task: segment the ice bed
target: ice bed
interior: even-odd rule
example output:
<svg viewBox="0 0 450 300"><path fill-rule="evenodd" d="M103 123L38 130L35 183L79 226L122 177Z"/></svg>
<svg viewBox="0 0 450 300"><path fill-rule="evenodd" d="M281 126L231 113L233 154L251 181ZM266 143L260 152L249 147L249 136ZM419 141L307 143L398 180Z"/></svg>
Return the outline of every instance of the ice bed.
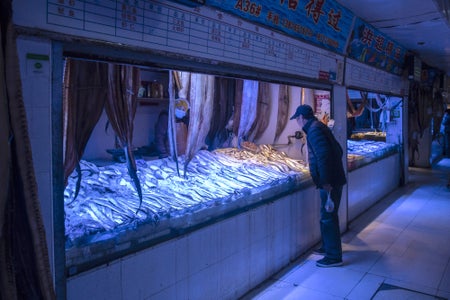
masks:
<svg viewBox="0 0 450 300"><path fill-rule="evenodd" d="M347 161L348 171L350 172L354 170L387 157L396 153L398 153L398 145L379 141L367 140L347 140Z"/></svg>
<svg viewBox="0 0 450 300"><path fill-rule="evenodd" d="M184 156L179 157L178 162L179 176L175 161L169 158L154 160L136 160L143 197L141 202L124 163L114 163L102 166L87 161L81 160L82 178L78 196L74 198L76 191L77 173L73 172L69 179L64 195L65 206L66 262L69 274L105 261L109 255L113 258L175 237L228 216L264 203L282 195L294 191L311 182L306 163L300 160L295 160L267 145L260 145L257 151L240 150L235 148L218 149L213 151L200 150L189 164L184 175Z"/></svg>

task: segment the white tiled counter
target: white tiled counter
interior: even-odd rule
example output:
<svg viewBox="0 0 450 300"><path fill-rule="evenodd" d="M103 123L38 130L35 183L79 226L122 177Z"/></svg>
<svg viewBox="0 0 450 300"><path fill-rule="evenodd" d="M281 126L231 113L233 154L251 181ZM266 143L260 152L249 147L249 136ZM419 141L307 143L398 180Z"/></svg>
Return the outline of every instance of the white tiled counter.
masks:
<svg viewBox="0 0 450 300"><path fill-rule="evenodd" d="M387 157L377 160L376 161L348 172L348 221L352 221L359 215L373 205L383 197L398 187L400 182L400 161L399 154L395 153Z"/></svg>
<svg viewBox="0 0 450 300"><path fill-rule="evenodd" d="M268 278L319 241L319 199L315 187L309 186L267 203L205 227L113 261L101 266L68 278L67 283L67 299L235 299Z"/></svg>

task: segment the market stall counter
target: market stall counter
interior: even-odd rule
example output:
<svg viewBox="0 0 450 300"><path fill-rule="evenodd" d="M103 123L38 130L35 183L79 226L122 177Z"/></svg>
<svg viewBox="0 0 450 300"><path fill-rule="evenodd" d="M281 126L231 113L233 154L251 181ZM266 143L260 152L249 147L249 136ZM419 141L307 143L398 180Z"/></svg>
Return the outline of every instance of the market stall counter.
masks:
<svg viewBox="0 0 450 300"><path fill-rule="evenodd" d="M401 170L398 145L379 141L365 140L347 140L347 147L348 185L348 217L349 221L353 220L383 197L399 186Z"/></svg>
<svg viewBox="0 0 450 300"><path fill-rule="evenodd" d="M117 258L158 244L173 239L241 213L250 210L306 188L312 184L306 164L302 161L292 159L268 145L258 145L256 151L233 148L225 148L212 151L202 150L197 153L183 173L184 156L179 157L178 164L170 158L155 160L137 160L137 174L140 179L143 197L141 202L134 187L125 163L116 163L103 166L99 166L87 161L81 161L82 181L77 189L78 176L75 170L70 177L65 193L66 261L67 273L73 275ZM311 245L316 241L311 239Z"/></svg>

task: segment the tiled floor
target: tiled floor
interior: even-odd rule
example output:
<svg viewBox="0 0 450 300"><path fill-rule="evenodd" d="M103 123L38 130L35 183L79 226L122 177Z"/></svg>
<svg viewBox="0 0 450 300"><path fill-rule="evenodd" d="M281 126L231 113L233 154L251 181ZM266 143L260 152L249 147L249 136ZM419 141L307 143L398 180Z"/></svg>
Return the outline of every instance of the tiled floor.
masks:
<svg viewBox="0 0 450 300"><path fill-rule="evenodd" d="M450 174L450 158L445 158L435 163L431 169L411 168L408 184L400 188L382 200L367 212L349 225L349 229L343 236L344 266L335 268L318 268L314 262L322 257L312 254L306 255L269 280L266 284L247 295L242 299L309 299L352 299L356 300L373 299L450 299L450 190L446 187Z"/></svg>

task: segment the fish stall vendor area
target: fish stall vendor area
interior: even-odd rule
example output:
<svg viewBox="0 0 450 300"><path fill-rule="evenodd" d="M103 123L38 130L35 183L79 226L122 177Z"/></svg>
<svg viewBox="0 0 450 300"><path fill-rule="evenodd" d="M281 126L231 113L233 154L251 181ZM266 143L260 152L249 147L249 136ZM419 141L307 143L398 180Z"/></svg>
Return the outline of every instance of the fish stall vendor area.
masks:
<svg viewBox="0 0 450 300"><path fill-rule="evenodd" d="M348 171L350 172L369 164L384 159L401 151L402 137L402 118L401 114L402 102L402 98L393 96L387 96L382 94L348 89L347 92L347 159Z"/></svg>
<svg viewBox="0 0 450 300"><path fill-rule="evenodd" d="M200 226L239 212L294 191L309 183L310 179L306 164L300 161L292 159L268 146L259 145L262 150L258 153L232 148L221 149L210 152L206 150L199 151L189 165L187 176L178 176L174 161L169 158L147 161L137 159L138 175L142 183L142 204L127 173L126 163L118 163L106 166L98 166L86 161L80 161L83 178L78 196L74 199L76 184L76 173L69 178L69 183L65 191L65 204L67 244L66 258L68 267L75 265L79 266L97 260L104 260L108 254L117 254L125 250L135 250L190 231ZM179 157L179 164L183 165L184 157ZM91 256L86 258L87 251Z"/></svg>
<svg viewBox="0 0 450 300"><path fill-rule="evenodd" d="M352 90L347 90L347 156L348 178L348 217L350 221L355 219L361 213L373 205L383 197L399 186L401 179L399 170L403 169L401 156L402 152L402 98L375 93Z"/></svg>
<svg viewBox="0 0 450 300"><path fill-rule="evenodd" d="M321 120L327 122L331 117L329 92L252 80L225 78L187 72L144 68L87 61L68 59L65 70L64 115L67 120L64 127L65 159L64 163L65 181L64 199L66 264L67 275L72 276L119 258L189 233L275 201L283 196L297 192L313 185L306 162L306 141L297 124L288 120L300 103L307 103L314 107ZM85 114L93 115L97 116L84 127L77 126L77 118L85 120ZM84 71L90 74L88 82L81 75ZM322 100L317 104L318 92Z"/></svg>

